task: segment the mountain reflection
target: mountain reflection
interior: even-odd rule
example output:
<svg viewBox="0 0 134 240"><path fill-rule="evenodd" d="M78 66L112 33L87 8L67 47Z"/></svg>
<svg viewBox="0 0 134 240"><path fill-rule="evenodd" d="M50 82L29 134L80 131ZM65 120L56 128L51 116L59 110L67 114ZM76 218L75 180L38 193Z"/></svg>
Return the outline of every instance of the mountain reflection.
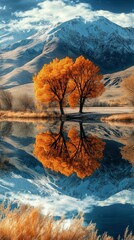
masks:
<svg viewBox="0 0 134 240"><path fill-rule="evenodd" d="M78 177L82 179L88 176L92 175L95 170L100 167L100 162L103 158L103 155L105 144L101 139L95 136L88 134L86 136L82 123L79 124L79 131L75 128L71 128L68 132L64 131L64 122L61 122L60 128L58 133L51 132L47 132L41 133L37 135L34 147L34 154L37 158L43 165L46 168L48 168L54 171L59 172L67 176L69 176L74 173L76 173Z"/></svg>

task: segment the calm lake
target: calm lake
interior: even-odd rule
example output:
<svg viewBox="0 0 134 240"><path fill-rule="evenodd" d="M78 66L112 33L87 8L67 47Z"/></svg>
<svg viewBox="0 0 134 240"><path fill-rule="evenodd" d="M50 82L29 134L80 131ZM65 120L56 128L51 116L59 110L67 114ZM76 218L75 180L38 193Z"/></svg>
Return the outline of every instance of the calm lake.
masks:
<svg viewBox="0 0 134 240"><path fill-rule="evenodd" d="M92 222L96 223L99 233L107 232L116 238L118 234L122 235L128 225L130 230L134 230L134 195L133 191L134 183L133 179L134 175L133 167L134 163L134 123L120 123L112 124L88 122L89 123L45 121L37 122L0 122L0 202L9 201L13 203L25 204L29 204L33 206L40 206L42 213L52 213L57 219L64 215L67 220L75 216L79 213L84 214L85 224Z"/></svg>

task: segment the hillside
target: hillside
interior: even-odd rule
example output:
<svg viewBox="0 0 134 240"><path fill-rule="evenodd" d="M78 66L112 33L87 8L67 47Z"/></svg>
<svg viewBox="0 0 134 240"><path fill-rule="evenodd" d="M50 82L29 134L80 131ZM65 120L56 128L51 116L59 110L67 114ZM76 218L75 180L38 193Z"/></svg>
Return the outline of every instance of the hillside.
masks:
<svg viewBox="0 0 134 240"><path fill-rule="evenodd" d="M83 55L93 61L100 66L103 73L110 73L121 70L134 65L134 28L123 28L111 22L107 19L103 17L96 18L92 21L85 21L83 18L79 17L62 23L59 23L53 27L47 29L47 30L39 32L26 39L11 45L2 52L1 57L1 86L5 88L9 88L20 85L31 83L33 74L38 71L42 67L44 63L47 63L58 56L58 58L62 58L68 56L75 58L80 55Z"/></svg>
<svg viewBox="0 0 134 240"><path fill-rule="evenodd" d="M105 74L104 77L104 83L106 87L106 90L102 97L103 101L108 102L112 104L112 102L119 103L120 101L120 103L125 105L127 103L126 94L125 90L123 88L121 83L122 83L124 79L130 76L134 76L134 66L131 67L123 71L116 72L112 74Z"/></svg>
<svg viewBox="0 0 134 240"><path fill-rule="evenodd" d="M125 105L126 104L126 100L124 100L125 96L125 92L121 85L122 80L129 76L134 75L134 66L122 71L121 71L111 74L104 74L103 80L106 88L106 90L102 96L100 97L100 101L108 103L119 103L119 101ZM26 84L20 85L13 87L9 89L13 96L20 96L22 93L22 95L25 93L27 95L33 96L34 99L34 94L33 83L28 83Z"/></svg>

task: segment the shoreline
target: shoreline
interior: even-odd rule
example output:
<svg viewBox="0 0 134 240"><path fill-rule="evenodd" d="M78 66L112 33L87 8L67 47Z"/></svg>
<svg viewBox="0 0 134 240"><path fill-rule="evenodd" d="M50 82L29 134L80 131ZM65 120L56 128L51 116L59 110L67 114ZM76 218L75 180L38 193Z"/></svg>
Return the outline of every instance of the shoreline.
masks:
<svg viewBox="0 0 134 240"><path fill-rule="evenodd" d="M79 113L68 113L64 115L60 115L59 113L55 114L56 113L51 113L49 114L45 112L35 113L37 112L26 112L4 111L0 111L0 121L7 120L17 121L18 120L35 120L33 121L52 119L58 119L62 121L82 121L86 122L91 121L112 122L134 122L134 112L130 113L118 113L114 114L108 113L90 112Z"/></svg>
<svg viewBox="0 0 134 240"><path fill-rule="evenodd" d="M114 114L104 117L101 118L101 121L104 122L134 122L134 113L122 113L118 114Z"/></svg>
<svg viewBox="0 0 134 240"><path fill-rule="evenodd" d="M7 119L13 119L11 120L16 119L42 119L55 118L57 117L56 114L52 113L48 114L45 112L29 112L15 111L17 112L13 111L0 111L0 120Z"/></svg>

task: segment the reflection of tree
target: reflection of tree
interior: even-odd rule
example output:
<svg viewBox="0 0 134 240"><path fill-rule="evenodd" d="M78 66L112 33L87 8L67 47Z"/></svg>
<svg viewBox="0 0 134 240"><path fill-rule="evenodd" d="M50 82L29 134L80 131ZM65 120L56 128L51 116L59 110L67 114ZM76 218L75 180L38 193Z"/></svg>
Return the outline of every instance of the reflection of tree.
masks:
<svg viewBox="0 0 134 240"><path fill-rule="evenodd" d="M134 133L130 134L132 135L127 139L127 142L125 146L121 148L121 152L122 156L125 160L128 160L134 167Z"/></svg>
<svg viewBox="0 0 134 240"><path fill-rule="evenodd" d="M50 132L42 133L36 136L36 140L34 153L37 158L41 161L44 166L45 167L49 168L52 170L63 173L64 174L67 176L71 175L73 172L73 166L72 168L71 163L69 160L69 154L67 146L67 142L65 138L65 135L63 131L63 121L61 124L59 133L52 133Z"/></svg>
<svg viewBox="0 0 134 240"><path fill-rule="evenodd" d="M63 132L63 122L61 125L59 133L49 133L51 132L42 133L36 136L35 148L34 153L37 158L41 161L44 166L53 170L61 173L68 176L75 172L78 177L83 178L92 174L100 165L100 160L102 160L105 143L97 137L88 135L86 137L82 124L80 124L80 133L75 129L70 129L68 136Z"/></svg>
<svg viewBox="0 0 134 240"><path fill-rule="evenodd" d="M75 169L77 174L80 178L84 178L86 176L90 176L100 165L100 160L102 160L103 156L103 152L105 143L100 139L97 137L89 135L86 136L83 127L81 123L80 125L80 134L76 129L72 129L70 130L68 135L70 139L68 146L70 154L70 159L72 159L74 168Z"/></svg>

